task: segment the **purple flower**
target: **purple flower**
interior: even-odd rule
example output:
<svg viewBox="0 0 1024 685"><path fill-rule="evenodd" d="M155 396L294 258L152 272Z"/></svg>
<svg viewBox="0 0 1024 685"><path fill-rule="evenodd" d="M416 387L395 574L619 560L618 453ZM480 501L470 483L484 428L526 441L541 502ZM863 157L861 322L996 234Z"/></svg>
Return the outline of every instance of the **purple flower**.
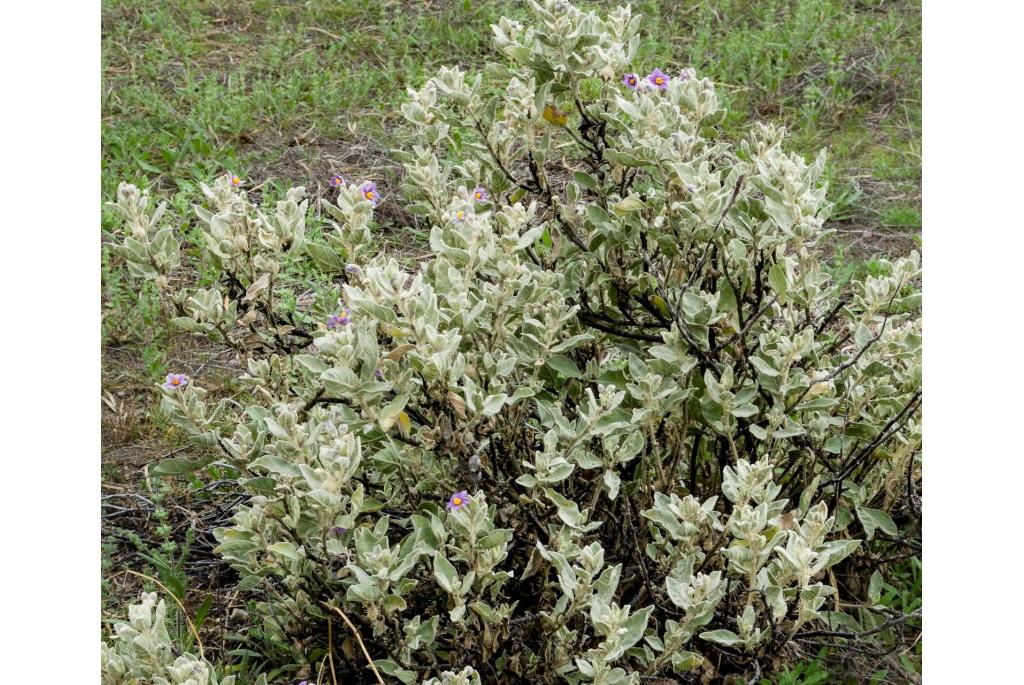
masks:
<svg viewBox="0 0 1024 685"><path fill-rule="evenodd" d="M454 216L455 220L456 221L460 222L464 220L466 212L461 209L456 211Z"/></svg>
<svg viewBox="0 0 1024 685"><path fill-rule="evenodd" d="M343 536L347 532L347 528L340 526L335 526L330 529L331 533L339 536Z"/></svg>
<svg viewBox="0 0 1024 685"><path fill-rule="evenodd" d="M379 194L375 182L369 181L365 181L359 188L364 199L369 200L375 208L379 203Z"/></svg>
<svg viewBox="0 0 1024 685"><path fill-rule="evenodd" d="M374 372L374 376L379 380L384 380L384 374L382 369L381 368L377 368Z"/></svg>
<svg viewBox="0 0 1024 685"><path fill-rule="evenodd" d="M688 72L684 70L680 74L679 78L684 81L688 80L689 76Z"/></svg>
<svg viewBox="0 0 1024 685"><path fill-rule="evenodd" d="M330 180L330 185L336 188L344 186L346 182L343 176L339 174L334 174Z"/></svg>
<svg viewBox="0 0 1024 685"><path fill-rule="evenodd" d="M650 83L661 90L665 90L668 86L669 76L663 73L659 68L655 68L647 78Z"/></svg>
<svg viewBox="0 0 1024 685"><path fill-rule="evenodd" d="M633 73L629 73L624 75L622 81L627 86L632 90L637 90L639 83L639 79L637 75Z"/></svg>
<svg viewBox="0 0 1024 685"><path fill-rule="evenodd" d="M347 325L350 321L350 313L347 308L343 307L338 314L333 314L329 316L326 324L328 329L334 329L339 326Z"/></svg>
<svg viewBox="0 0 1024 685"><path fill-rule="evenodd" d="M189 379L187 375L183 374L172 374L167 374L166 381L163 385L164 388L173 389L183 388L189 384Z"/></svg>
<svg viewBox="0 0 1024 685"><path fill-rule="evenodd" d="M488 200L489 196L486 190L482 186L477 186L472 193L474 200L478 202L483 202Z"/></svg>
<svg viewBox="0 0 1024 685"><path fill-rule="evenodd" d="M446 506L448 510L453 511L458 510L468 502L469 498L467 490L463 490L453 494Z"/></svg>
<svg viewBox="0 0 1024 685"><path fill-rule="evenodd" d="M237 175L232 173L230 176L230 181L232 186L236 187L241 186L242 182L241 178Z"/></svg>
<svg viewBox="0 0 1024 685"><path fill-rule="evenodd" d="M346 265L344 270L348 274L355 276L362 276L363 273L361 268L357 264L351 263Z"/></svg>

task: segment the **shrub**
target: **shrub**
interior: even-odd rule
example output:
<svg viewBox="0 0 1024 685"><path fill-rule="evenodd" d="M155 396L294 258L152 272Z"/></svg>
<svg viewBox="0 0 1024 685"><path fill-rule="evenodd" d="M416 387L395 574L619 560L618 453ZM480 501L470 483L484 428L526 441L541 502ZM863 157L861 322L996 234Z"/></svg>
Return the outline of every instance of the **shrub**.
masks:
<svg viewBox="0 0 1024 685"><path fill-rule="evenodd" d="M761 673L806 632L829 625L884 640L892 616L837 585L829 571L873 537L901 535L891 514L920 478L919 256L888 262L841 292L822 268L815 245L827 235L823 153L812 164L783 150L784 130L757 122L737 144L721 139L714 126L721 114L713 86L692 71L632 75L640 19L621 7L603 18L560 1L533 2L534 28L504 18L494 28L496 47L510 62L475 76L443 67L402 108L420 143L402 154L408 209L430 225L431 257L412 273L389 255L374 255L373 214L378 192L373 183L342 183L335 203L322 203L332 225L315 241L305 234L305 190L294 187L272 211L255 205L236 176L203 187L201 269L217 276L205 287L172 289L168 278L179 263L179 245L147 212L146 194L122 184L116 202L129 230L121 252L135 275L158 280L178 327L237 350L246 367L244 395L214 403L198 378L168 377L161 406L171 419L235 469L245 498L216 538L251 603L249 615L266 654L279 663L323 666L328 621L351 618L380 672L409 684L451 668L430 682L500 682L639 683L641 675ZM287 275L308 258L324 275L309 305L297 307L301 286ZM368 668L355 657L335 666L349 678L368 678Z"/></svg>

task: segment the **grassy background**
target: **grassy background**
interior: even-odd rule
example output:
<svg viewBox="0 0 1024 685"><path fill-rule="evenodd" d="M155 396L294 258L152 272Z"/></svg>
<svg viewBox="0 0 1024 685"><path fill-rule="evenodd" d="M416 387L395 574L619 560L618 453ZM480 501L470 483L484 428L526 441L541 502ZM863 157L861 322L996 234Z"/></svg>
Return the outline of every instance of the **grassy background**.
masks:
<svg viewBox="0 0 1024 685"><path fill-rule="evenodd" d="M305 185L313 197L327 193L330 174L376 178L386 194L397 176L388 152L415 135L404 128L398 108L409 86L418 86L441 65L457 63L474 70L492 58L490 25L503 14L522 18L524 3L458 0L312 0L300 3L277 0L103 0L102 187L105 200L112 197L119 181L128 180L170 198L183 229L199 182L230 169L270 197L291 184ZM792 132L791 146L809 157L828 147L831 200L836 202L831 262L839 278L871 267L870 254L903 254L921 241L921 24L919 3L912 0L642 0L633 8L646 16L637 72L690 66L715 81L728 112L726 134L740 135L753 117L784 123ZM190 510L203 507L200 482L183 492L149 479L146 465L186 444L151 408L152 383L171 370L204 375L204 386L216 390L219 373L226 388L239 371L225 353L169 331L152 287L139 291L104 250L103 452L105 501L124 507L141 490L149 501L103 528L107 608L121 605L124 595L137 589L137 579L114 572L140 566L138 551L151 556L144 569L171 584L190 582L214 594L218 583L186 576L183 508L160 504L166 496ZM392 197L377 214L385 219L382 240L398 249L419 238L402 225ZM904 605L920 597L920 578L909 565L900 588ZM818 682L808 666L785 682ZM201 540L193 545L193 555L205 549Z"/></svg>
<svg viewBox="0 0 1024 685"><path fill-rule="evenodd" d="M120 179L153 186L165 193L192 193L195 183L230 168L253 185L300 183L322 193L332 172L387 179L392 165L386 154L405 138L398 106L408 86L419 86L439 65L457 63L475 69L492 57L489 25L502 14L524 15L522 3L458 0L291 2L243 0L227 3L202 0L105 0L103 4L103 193L109 198ZM728 114L726 132L738 134L752 117L777 120L792 129L792 147L811 156L822 147L830 149L831 194L838 204L835 222L859 255L873 250L904 251L920 227L920 13L918 3L908 0L725 0L688 3L671 0L643 0L633 8L646 16L637 70L689 66L719 83Z"/></svg>

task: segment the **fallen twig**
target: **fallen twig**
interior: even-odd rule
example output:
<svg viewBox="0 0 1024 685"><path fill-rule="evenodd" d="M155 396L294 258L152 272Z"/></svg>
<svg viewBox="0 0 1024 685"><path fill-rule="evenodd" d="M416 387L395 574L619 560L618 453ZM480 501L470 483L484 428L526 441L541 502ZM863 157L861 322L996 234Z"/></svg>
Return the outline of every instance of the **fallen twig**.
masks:
<svg viewBox="0 0 1024 685"><path fill-rule="evenodd" d="M386 685L377 669L364 644L358 630L341 609L335 606L325 603L324 606L337 613L343 620L352 632L358 643L367 661L377 680L380 685Z"/></svg>

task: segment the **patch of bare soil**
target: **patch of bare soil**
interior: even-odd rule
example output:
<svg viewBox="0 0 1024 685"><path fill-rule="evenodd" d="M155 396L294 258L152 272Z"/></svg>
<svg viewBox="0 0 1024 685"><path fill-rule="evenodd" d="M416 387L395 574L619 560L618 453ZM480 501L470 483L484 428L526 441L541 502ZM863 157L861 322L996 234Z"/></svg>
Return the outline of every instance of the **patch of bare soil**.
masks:
<svg viewBox="0 0 1024 685"><path fill-rule="evenodd" d="M429 253L425 245L410 239L410 233L425 236L429 229L420 218L406 210L399 196L399 189L404 179L404 167L392 159L389 151L369 138L339 140L322 138L311 130L290 136L265 134L255 137L242 151L253 159L249 175L258 182L273 181L284 186L304 186L310 199L310 204L317 216L323 214L319 200L335 201L336 191L329 183L337 173L350 182L373 179L378 185L383 199L373 214L381 231L382 247L398 258L417 260ZM263 185L256 185L249 194L258 202Z"/></svg>
<svg viewBox="0 0 1024 685"><path fill-rule="evenodd" d="M830 260L841 250L844 259L850 261L864 260L873 257L895 258L905 256L915 249L919 249L914 239L915 234L903 229L882 227L854 222L843 222L827 226L836 232L821 242L818 247L826 260Z"/></svg>

